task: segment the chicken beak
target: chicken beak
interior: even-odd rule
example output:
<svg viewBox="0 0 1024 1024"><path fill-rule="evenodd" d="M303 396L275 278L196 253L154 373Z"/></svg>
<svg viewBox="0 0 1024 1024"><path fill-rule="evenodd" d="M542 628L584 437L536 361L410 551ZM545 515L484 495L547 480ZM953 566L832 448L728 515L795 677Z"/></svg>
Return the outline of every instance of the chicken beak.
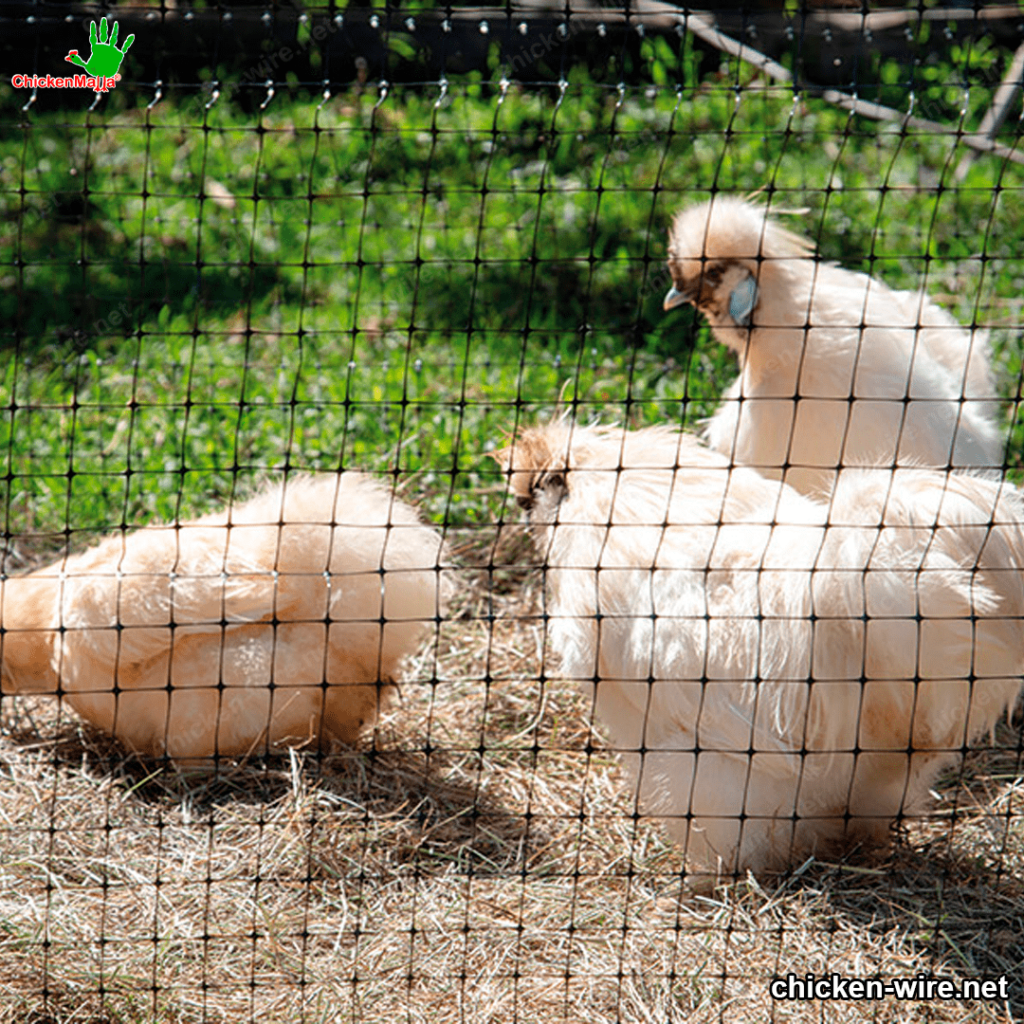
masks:
<svg viewBox="0 0 1024 1024"><path fill-rule="evenodd" d="M693 297L689 290L682 291L678 289L673 285L665 297L663 304L663 310L669 311L684 303L692 301Z"/></svg>

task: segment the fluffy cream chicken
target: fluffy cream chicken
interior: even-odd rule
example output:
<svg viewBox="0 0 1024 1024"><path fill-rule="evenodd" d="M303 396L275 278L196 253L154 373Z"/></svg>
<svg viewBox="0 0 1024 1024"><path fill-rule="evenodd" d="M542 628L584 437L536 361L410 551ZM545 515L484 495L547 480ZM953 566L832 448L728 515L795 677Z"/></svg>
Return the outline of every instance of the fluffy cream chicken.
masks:
<svg viewBox="0 0 1024 1024"><path fill-rule="evenodd" d="M879 280L814 258L810 243L777 225L761 207L737 198L720 196L680 212L670 229L668 266L674 284L663 302L666 310L689 301L708 319L716 339L737 354L741 371L706 430L709 443L737 463L786 481L804 493L828 493L839 467L853 465L914 465L941 468L1003 468L1003 445L994 423L996 391L991 375L987 336L980 330L967 330L922 293L894 291Z"/></svg>
<svg viewBox="0 0 1024 1024"><path fill-rule="evenodd" d="M381 695L389 689L403 660L435 625L442 608L442 539L384 485L358 474L346 473L291 478L228 510L187 523L151 527L107 539L90 550L2 584L0 648L3 693L60 694L83 718L112 733L134 752L187 763L263 752L282 745L320 746L335 741L351 744L376 716Z"/></svg>
<svg viewBox="0 0 1024 1024"><path fill-rule="evenodd" d="M566 676L583 685L630 773L646 812L663 820L696 869L716 873L783 869L805 855L857 843L884 843L893 820L922 810L935 777L1016 703L1024 664L1021 503L1011 489L983 478L919 470L843 472L829 508L749 469L737 468L690 436L662 427L638 431L584 427L561 421L522 431L499 457L524 508L546 568L550 638Z"/></svg>

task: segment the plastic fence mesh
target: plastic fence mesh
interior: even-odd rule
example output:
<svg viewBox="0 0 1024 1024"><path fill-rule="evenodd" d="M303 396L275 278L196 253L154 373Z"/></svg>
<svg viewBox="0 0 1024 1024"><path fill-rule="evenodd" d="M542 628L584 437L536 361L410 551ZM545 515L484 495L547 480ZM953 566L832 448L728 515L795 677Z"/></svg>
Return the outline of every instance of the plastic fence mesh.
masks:
<svg viewBox="0 0 1024 1024"><path fill-rule="evenodd" d="M646 0L630 7L517 5L494 9L22 3L0 9L0 497L4 540L0 613L0 1022L1013 1021L1023 1013L1019 678L1024 672L1024 506L1019 502L1022 287L1021 17L1015 8L729 9L701 14Z"/></svg>

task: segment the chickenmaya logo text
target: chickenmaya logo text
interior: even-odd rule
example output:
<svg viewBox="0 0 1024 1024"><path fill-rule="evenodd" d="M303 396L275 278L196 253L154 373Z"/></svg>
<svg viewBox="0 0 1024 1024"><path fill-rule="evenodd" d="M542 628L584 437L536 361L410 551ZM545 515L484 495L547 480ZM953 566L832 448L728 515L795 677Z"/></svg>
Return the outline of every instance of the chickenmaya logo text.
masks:
<svg viewBox="0 0 1024 1024"><path fill-rule="evenodd" d="M64 61L83 67L86 73L69 76L14 74L10 82L14 88L49 89L69 89L86 88L96 92L106 92L115 87L121 77L119 70L124 57L135 38L134 34L128 36L121 48L117 46L119 27L117 22L109 23L106 19L90 23L90 56L84 60L77 50L70 50Z"/></svg>

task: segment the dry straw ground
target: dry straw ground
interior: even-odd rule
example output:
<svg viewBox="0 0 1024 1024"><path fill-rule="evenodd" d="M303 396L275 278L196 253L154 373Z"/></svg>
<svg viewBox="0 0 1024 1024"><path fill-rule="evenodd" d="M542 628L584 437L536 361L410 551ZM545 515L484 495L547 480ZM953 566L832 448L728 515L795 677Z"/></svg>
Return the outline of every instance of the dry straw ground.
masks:
<svg viewBox="0 0 1024 1024"><path fill-rule="evenodd" d="M50 702L4 699L0 774L0 1024L152 1022L398 1022L527 1024L692 1021L1009 1022L1024 1011L1024 834L1018 731L1008 724L998 738L1002 751L972 754L963 772L945 781L934 819L905 829L889 862L874 866L810 864L794 878L768 885L751 880L698 895L684 889L678 853L628 805L614 757L604 750L581 698L563 682L545 649L538 572L481 568L464 570L452 619L412 666L400 700L363 750L324 758L304 754L224 767L217 775L185 776L134 760ZM768 979L789 972L894 977L926 972L954 978L1008 976L1010 1002L772 1002ZM464 561L489 564L494 536L463 537ZM498 563L521 549L521 537L502 542Z"/></svg>

